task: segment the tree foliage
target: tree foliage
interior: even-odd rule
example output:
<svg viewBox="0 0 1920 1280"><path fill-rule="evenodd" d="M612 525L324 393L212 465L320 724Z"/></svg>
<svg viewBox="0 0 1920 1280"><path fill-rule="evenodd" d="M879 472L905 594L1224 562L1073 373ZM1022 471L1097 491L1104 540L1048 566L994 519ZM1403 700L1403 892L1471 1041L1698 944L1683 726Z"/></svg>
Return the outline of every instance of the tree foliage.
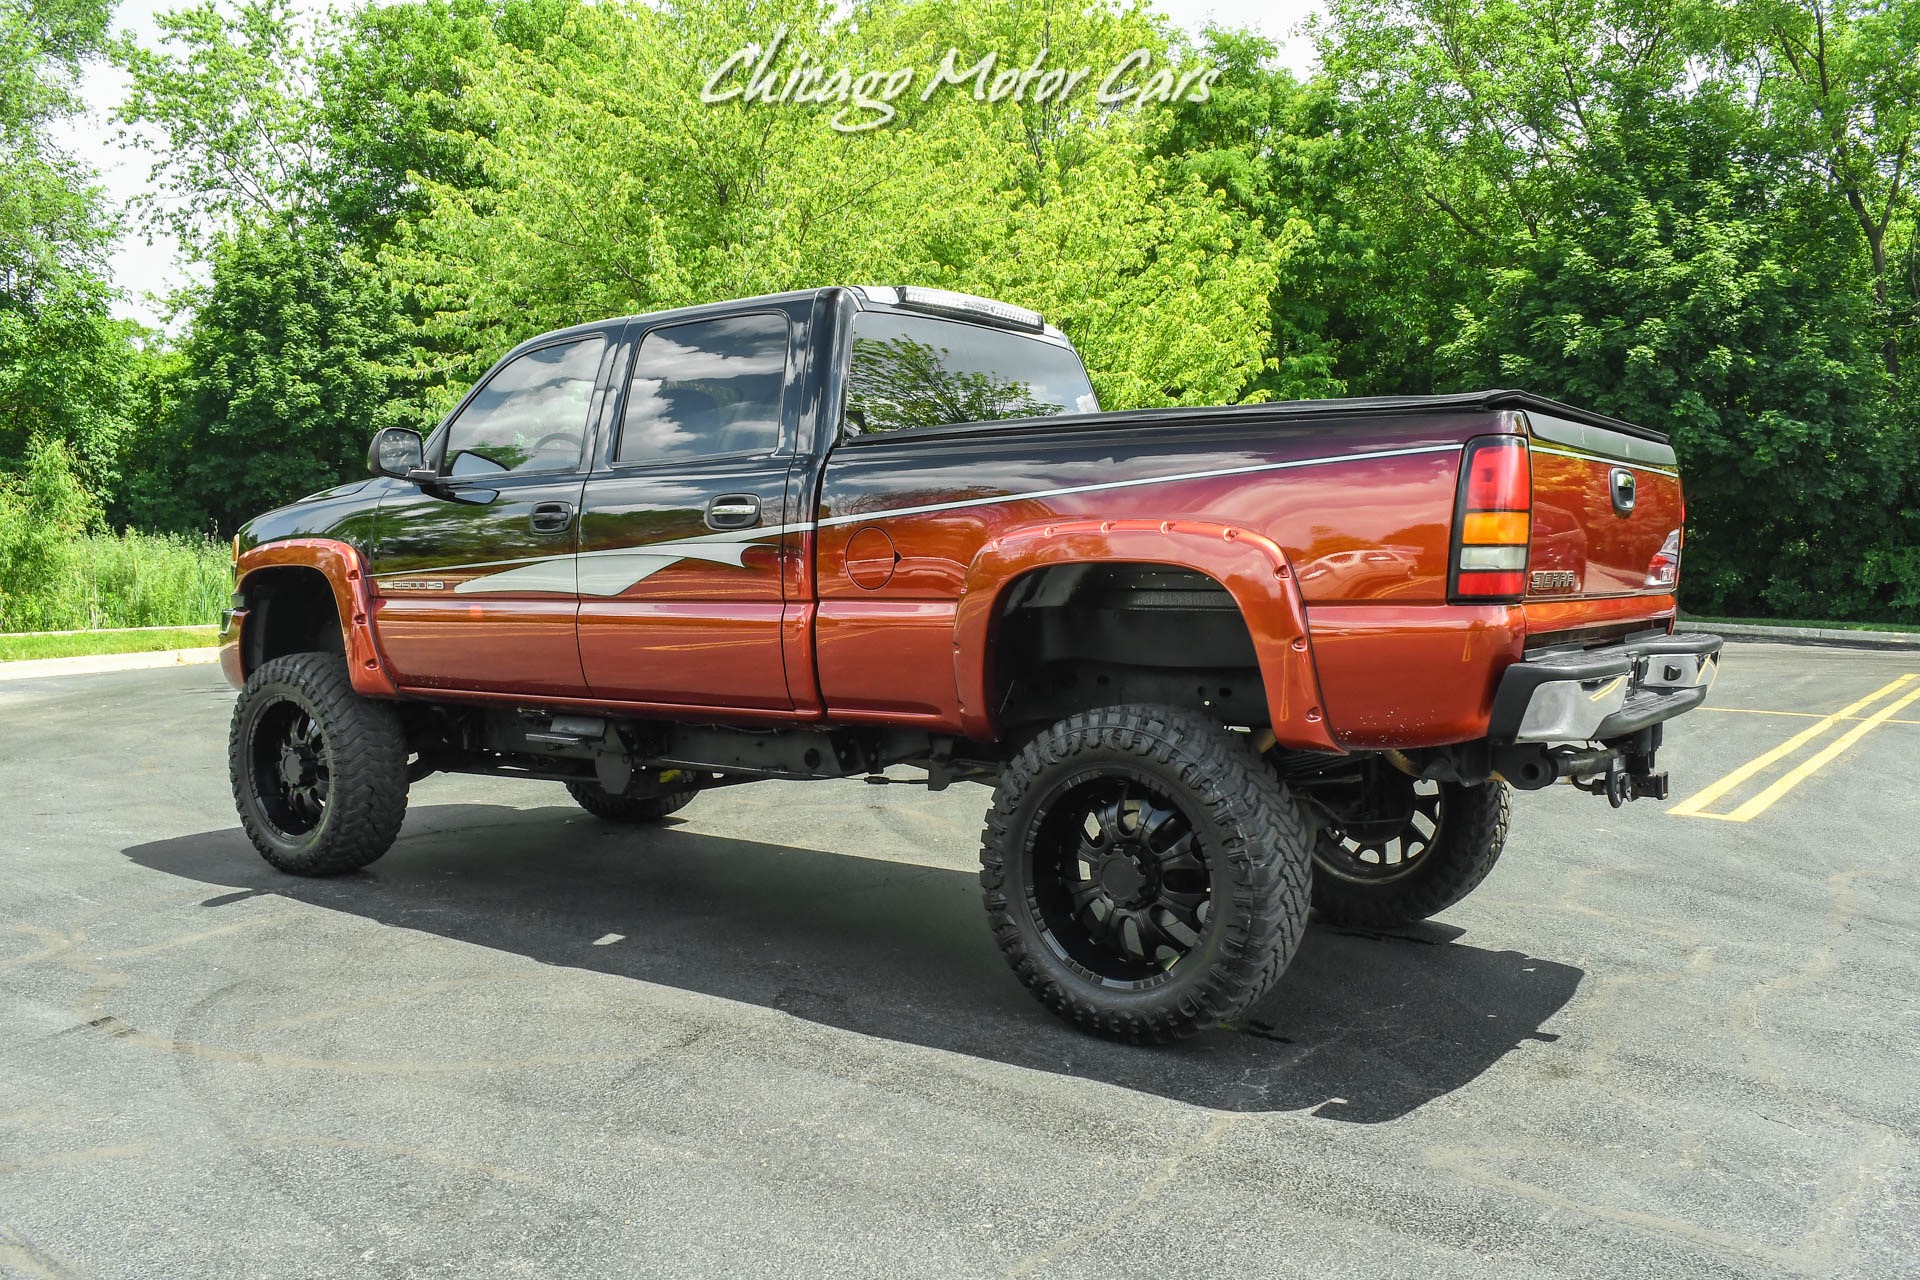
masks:
<svg viewBox="0 0 1920 1280"><path fill-rule="evenodd" d="M1388 297L1424 296L1447 306L1429 349L1404 365L1370 361L1351 386L1381 391L1515 384L1670 431L1687 475L1691 529L1686 603L1699 610L1785 615L1920 617L1920 579L1911 574L1920 533L1920 450L1912 379L1900 381L1916 290L1896 279L1886 241L1912 226L1914 4L1788 3L1721 10L1681 0L1527 0L1461 6L1445 0L1336 0L1324 42L1327 70L1360 132L1391 140L1356 190L1380 241L1434 265L1426 290L1386 268Z"/></svg>
<svg viewBox="0 0 1920 1280"><path fill-rule="evenodd" d="M1265 299L1284 244L1198 182L1183 181L1145 147L1141 122L1123 114L1077 117L1044 104L988 105L964 93L909 99L885 133L844 134L827 127L824 112L702 104L700 87L751 32L786 27L788 56L873 67L935 66L956 31L1023 67L1045 47L1064 65L1115 63L1134 47L1166 53L1166 35L1141 13L1062 5L1050 14L993 4L870 4L846 19L816 0L677 0L670 4L578 7L543 45L521 49L497 40L470 59L454 128L435 134L478 161L479 177L422 181L426 208L381 255L381 266L421 299L421 345L447 353L442 378L458 387L511 338L540 326L837 281L902 280L985 293L1044 310L1072 331L1106 401L1121 405L1235 400L1262 366Z"/></svg>
<svg viewBox="0 0 1920 1280"><path fill-rule="evenodd" d="M120 119L155 140L161 157L142 216L180 232L211 270L181 341L166 346L109 323L99 264L113 227L82 170L44 144L45 123L71 110L74 69L108 45L102 0L0 0L0 467L23 468L35 438L62 439L113 518L176 529L227 528L250 512L356 473L369 431L391 421L424 425L511 343L562 323L836 281L913 282L998 296L1043 311L1077 342L1105 403L1117 407L1521 386L1669 430L1689 479L1688 607L1734 613L1920 620L1920 244L1913 190L1920 111L1920 2L1905 0L1332 0L1316 31L1322 66L1303 79L1275 67L1272 45L1250 33L1214 29L1192 44L1149 10L1108 0L608 0L378 0L314 21L287 0L199 0L163 18L161 46L123 54L133 84ZM1074 99L983 102L968 89L919 96L950 48L964 68L991 50L1002 68L1111 66L1133 51L1213 66L1211 94L1150 107ZM783 30L779 65L920 70L885 127L847 134L829 126L840 104L702 103L701 86L743 46L764 53Z"/></svg>
<svg viewBox="0 0 1920 1280"><path fill-rule="evenodd" d="M118 113L123 123L154 132L159 159L151 172L152 189L141 205L149 222L164 227L188 247L205 255L223 230L249 222L306 215L324 200L322 176L326 141L316 128L316 83L311 35L303 30L291 0L246 0L230 12L214 0L201 0L196 5L158 15L163 48L130 50L125 63L132 86Z"/></svg>
<svg viewBox="0 0 1920 1280"><path fill-rule="evenodd" d="M135 523L167 529L232 529L258 511L262 493L285 501L337 483L363 468L370 433L408 417L404 403L392 394L385 369L400 358L401 341L384 284L341 254L325 226L298 228L270 222L242 225L212 247L212 280L179 353L175 374L161 391L157 422L133 460L125 505Z"/></svg>
<svg viewBox="0 0 1920 1280"><path fill-rule="evenodd" d="M81 110L75 87L83 65L107 51L107 0L8 0L0 5L0 472L24 468L42 439L69 445L76 464L95 485L109 486L117 475L125 381L117 355L126 346L127 327L109 319L111 291L103 276L105 256L117 229L87 169L53 143L51 127Z"/></svg>

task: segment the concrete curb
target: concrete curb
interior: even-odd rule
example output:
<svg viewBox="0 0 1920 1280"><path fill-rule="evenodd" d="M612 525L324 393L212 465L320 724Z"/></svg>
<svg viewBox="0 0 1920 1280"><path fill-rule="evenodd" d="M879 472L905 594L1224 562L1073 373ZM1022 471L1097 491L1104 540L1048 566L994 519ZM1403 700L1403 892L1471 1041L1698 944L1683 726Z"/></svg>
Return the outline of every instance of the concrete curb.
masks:
<svg viewBox="0 0 1920 1280"><path fill-rule="evenodd" d="M1920 650L1920 633L1911 633L1719 623L1681 619L1676 630L1717 634L1729 640L1836 646L1852 648L1886 650Z"/></svg>
<svg viewBox="0 0 1920 1280"><path fill-rule="evenodd" d="M90 674L217 662L220 650L216 647L197 648L80 656L0 662L0 682L41 677Z"/></svg>

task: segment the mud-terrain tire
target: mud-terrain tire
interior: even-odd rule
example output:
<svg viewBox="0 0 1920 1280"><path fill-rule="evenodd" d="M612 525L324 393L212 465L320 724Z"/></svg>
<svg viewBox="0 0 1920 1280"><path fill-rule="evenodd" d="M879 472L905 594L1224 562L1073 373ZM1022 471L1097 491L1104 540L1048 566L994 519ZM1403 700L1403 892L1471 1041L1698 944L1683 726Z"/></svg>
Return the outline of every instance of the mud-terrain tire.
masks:
<svg viewBox="0 0 1920 1280"><path fill-rule="evenodd" d="M229 767L238 812L249 840L272 866L296 876L327 876L351 872L372 863L388 850L399 832L407 807L409 750L399 714L391 704L361 697L353 690L343 657L335 654L298 653L264 662L248 679L237 700L230 730Z"/></svg>
<svg viewBox="0 0 1920 1280"><path fill-rule="evenodd" d="M1043 1004L1083 1030L1128 1043L1166 1043L1234 1018L1265 993L1292 958L1306 923L1311 861L1308 826L1287 790L1260 760L1244 737L1183 708L1145 705L1102 709L1071 716L1039 734L1005 768L987 819L981 856L985 904L998 944L1015 973Z"/></svg>
<svg viewBox="0 0 1920 1280"><path fill-rule="evenodd" d="M1312 902L1317 913L1329 923L1365 929L1391 928L1426 919L1459 902L1484 881L1500 857L1509 828L1510 790L1505 783L1493 781L1477 785L1450 783L1426 784L1438 804L1422 809L1430 814L1430 833L1410 825L1403 834L1426 845L1400 867L1370 867L1359 859L1352 840L1343 840L1337 830L1322 830L1315 844Z"/></svg>
<svg viewBox="0 0 1920 1280"><path fill-rule="evenodd" d="M597 782L570 782L565 785L573 799L590 814L605 821L630 824L648 824L658 822L687 805L697 793L696 788L644 796L611 794Z"/></svg>

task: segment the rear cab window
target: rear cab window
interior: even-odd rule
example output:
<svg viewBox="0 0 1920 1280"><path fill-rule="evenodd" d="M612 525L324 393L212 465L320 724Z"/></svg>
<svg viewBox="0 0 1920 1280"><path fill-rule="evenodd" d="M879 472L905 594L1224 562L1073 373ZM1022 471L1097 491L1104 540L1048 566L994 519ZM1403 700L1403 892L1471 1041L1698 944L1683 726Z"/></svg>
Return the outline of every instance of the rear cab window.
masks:
<svg viewBox="0 0 1920 1280"><path fill-rule="evenodd" d="M854 317L842 430L846 436L871 435L906 428L1099 412L1099 406L1081 360L1069 345L963 321L863 310Z"/></svg>
<svg viewBox="0 0 1920 1280"><path fill-rule="evenodd" d="M780 444L783 396L789 363L790 323L783 313L755 313L673 324L648 331L634 359L614 461L618 465L774 452Z"/></svg>

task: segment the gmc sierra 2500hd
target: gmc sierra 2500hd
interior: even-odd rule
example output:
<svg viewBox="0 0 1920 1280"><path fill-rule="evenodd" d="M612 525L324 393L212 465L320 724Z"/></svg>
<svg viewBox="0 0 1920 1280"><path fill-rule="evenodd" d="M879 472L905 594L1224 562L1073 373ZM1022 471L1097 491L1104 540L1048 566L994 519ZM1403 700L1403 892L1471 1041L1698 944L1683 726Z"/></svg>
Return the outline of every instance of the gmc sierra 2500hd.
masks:
<svg viewBox="0 0 1920 1280"><path fill-rule="evenodd" d="M1017 976L1056 1012L1099 1035L1162 1042L1238 1015L1284 971L1312 907L1331 920L1379 928L1435 914L1473 890L1502 853L1513 789L1568 781L1613 801L1667 794L1654 760L1664 721L1701 703L1717 669L1718 637L1673 634L1684 515L1674 453L1660 433L1515 391L1103 413L1073 346L1032 311L940 290L841 286L588 324L537 337L508 353L429 436L388 428L372 440L370 478L259 516L235 540L235 598L223 624L224 668L240 691L229 740L232 782L244 828L269 863L295 875L348 873L383 855L401 829L409 783L439 769L561 781L587 811L613 822L656 823L704 792L755 779L835 779L918 765L933 789L963 779L995 786L981 857L987 916Z"/></svg>

